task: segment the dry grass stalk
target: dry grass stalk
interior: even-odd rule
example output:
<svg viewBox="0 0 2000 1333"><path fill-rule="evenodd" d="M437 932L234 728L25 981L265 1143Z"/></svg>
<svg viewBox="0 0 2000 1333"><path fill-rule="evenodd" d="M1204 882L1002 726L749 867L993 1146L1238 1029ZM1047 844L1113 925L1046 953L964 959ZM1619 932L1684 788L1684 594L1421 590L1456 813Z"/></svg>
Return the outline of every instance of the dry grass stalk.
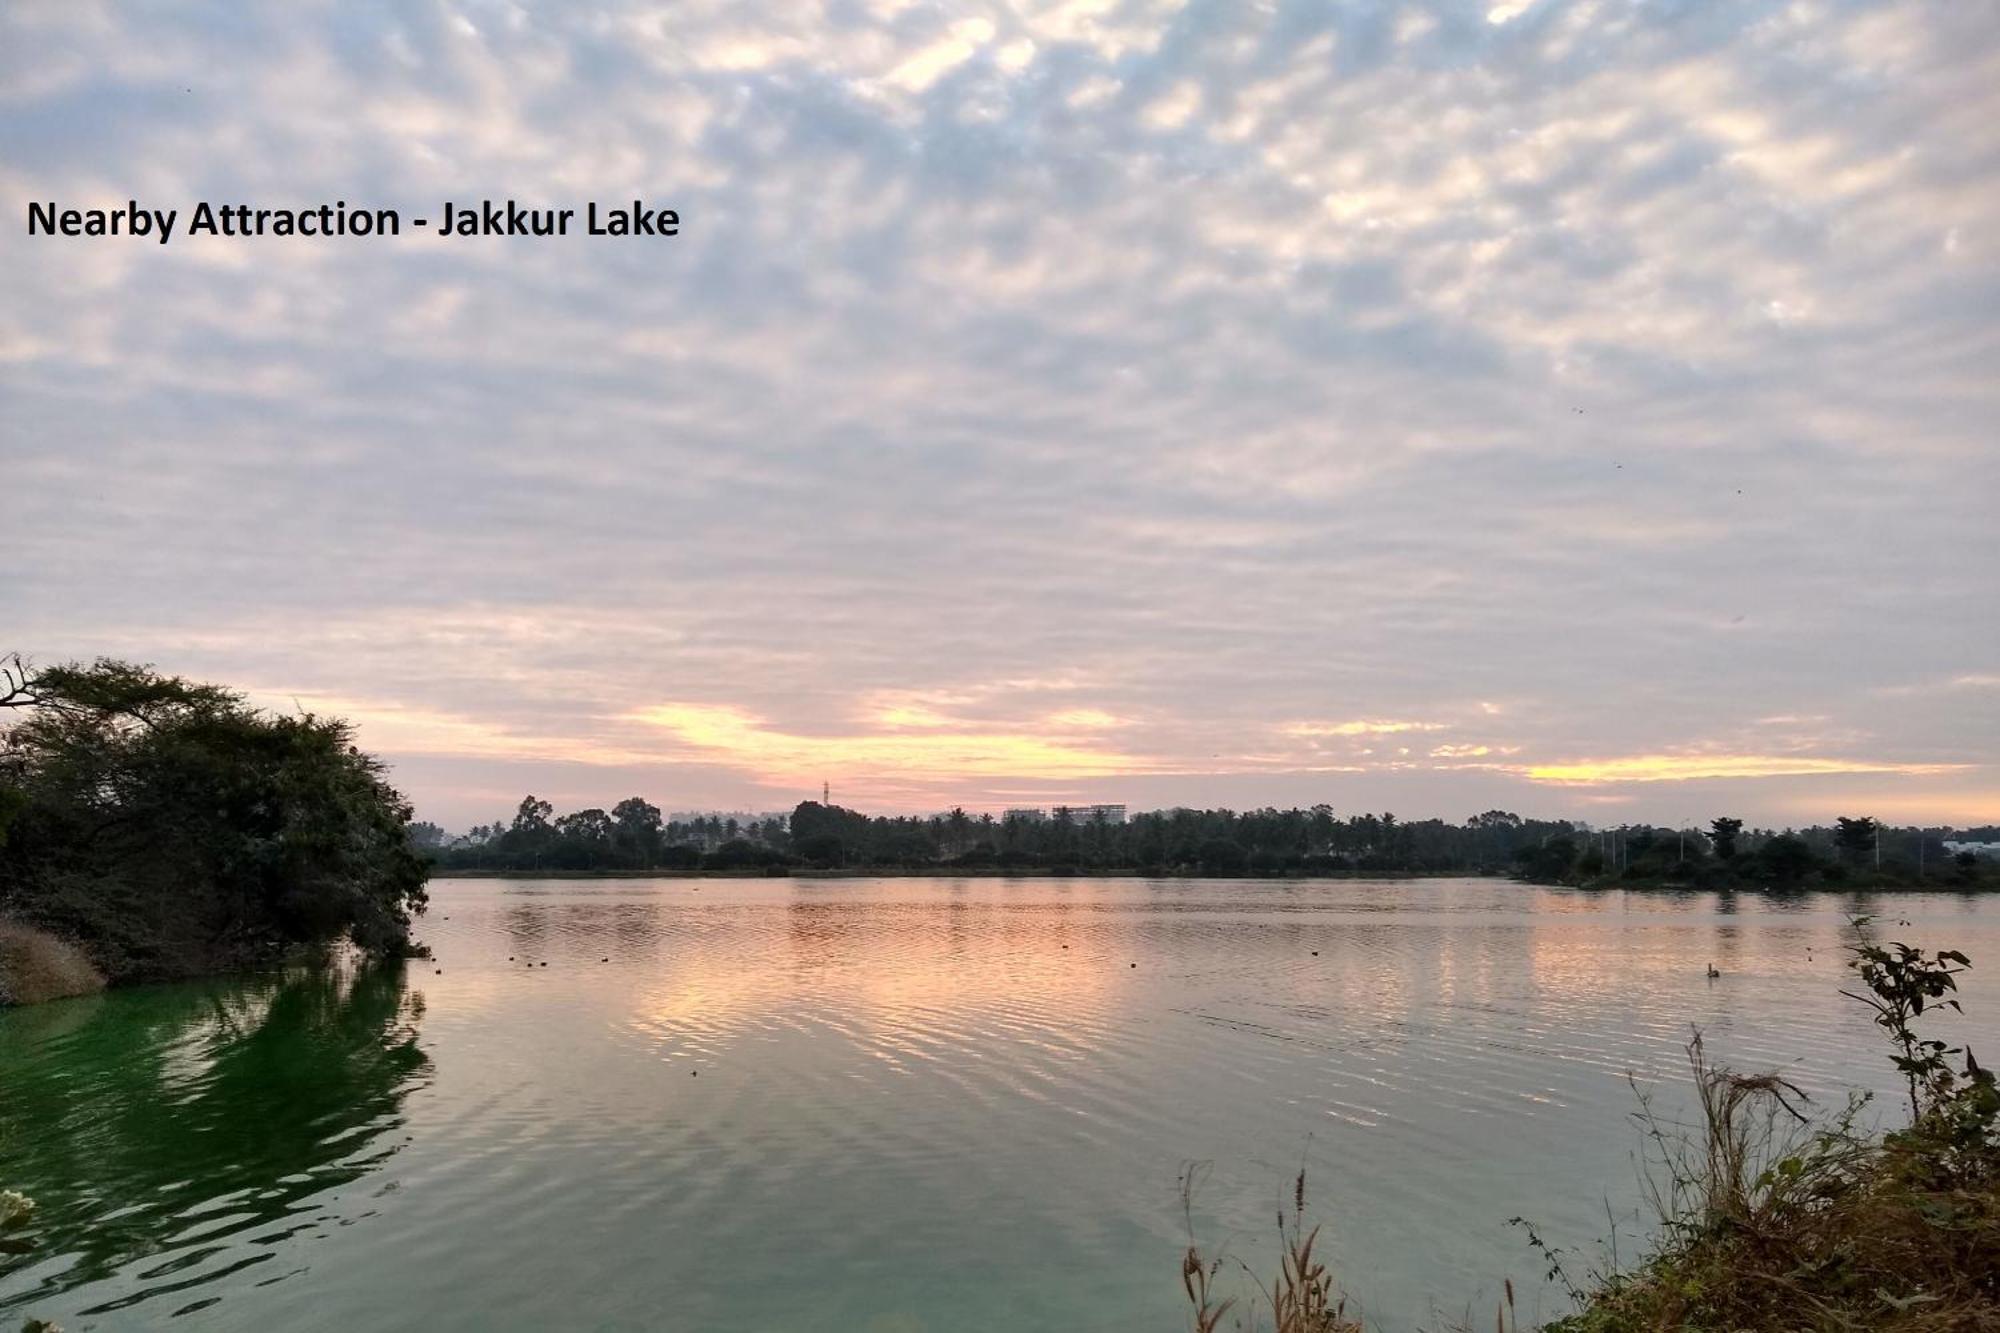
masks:
<svg viewBox="0 0 2000 1333"><path fill-rule="evenodd" d="M1292 1217L1278 1216L1281 1250L1278 1275L1264 1295L1272 1314L1271 1333L1363 1333L1361 1324L1345 1315L1345 1300L1338 1295L1330 1270L1314 1255L1320 1228L1305 1226L1305 1173L1302 1169L1295 1182ZM1193 1310L1193 1333L1216 1333L1237 1303L1234 1297L1217 1299L1214 1286L1223 1261L1220 1256L1205 1260L1193 1234L1192 1199L1199 1182L1207 1176L1207 1164L1195 1164L1182 1177L1183 1206L1189 1233L1189 1244L1183 1260L1183 1285ZM1239 1319L1229 1327L1249 1331L1261 1327L1253 1309L1250 1324Z"/></svg>

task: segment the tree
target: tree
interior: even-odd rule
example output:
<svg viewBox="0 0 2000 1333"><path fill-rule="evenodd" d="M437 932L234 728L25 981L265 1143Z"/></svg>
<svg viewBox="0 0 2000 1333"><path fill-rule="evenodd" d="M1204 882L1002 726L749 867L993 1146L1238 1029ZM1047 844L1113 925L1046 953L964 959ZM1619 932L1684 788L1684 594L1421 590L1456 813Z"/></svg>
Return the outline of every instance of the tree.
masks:
<svg viewBox="0 0 2000 1333"><path fill-rule="evenodd" d="M306 714L271 716L250 708L233 692L120 661L48 668L27 681L29 700L0 743L0 785L18 808L0 852L0 910L79 941L115 981L190 974L267 957L289 945L326 943L345 936L372 953L391 954L409 950L410 916L424 906L427 862L411 845L409 806L383 779L381 765L354 746L347 722Z"/></svg>
<svg viewBox="0 0 2000 1333"><path fill-rule="evenodd" d="M1054 857L1062 864L1069 864L1075 853L1077 837L1077 827L1074 810L1067 806L1057 806L1052 809L1050 818L1047 824L1036 829L1035 833L1045 840L1045 851Z"/></svg>
<svg viewBox="0 0 2000 1333"><path fill-rule="evenodd" d="M34 674L19 654L15 653L0 659L0 708L25 708L36 702L32 687Z"/></svg>
<svg viewBox="0 0 2000 1333"><path fill-rule="evenodd" d="M1201 845L1197 854L1200 865L1204 872L1217 875L1239 875L1249 866L1249 855L1239 843L1227 839L1217 838L1208 840Z"/></svg>
<svg viewBox="0 0 2000 1333"><path fill-rule="evenodd" d="M799 856L809 864L824 868L840 867L846 860L846 848L839 834L823 831L800 839L795 836L794 846Z"/></svg>
<svg viewBox="0 0 2000 1333"><path fill-rule="evenodd" d="M603 809L593 807L565 815L556 820L554 827L559 836L591 844L608 844L612 839L615 829L612 819Z"/></svg>
<svg viewBox="0 0 2000 1333"><path fill-rule="evenodd" d="M1524 846L1517 849L1514 855L1520 877L1534 882L1549 883L1560 883L1568 877L1577 858L1577 847L1572 837L1566 834L1557 834L1540 843Z"/></svg>
<svg viewBox="0 0 2000 1333"><path fill-rule="evenodd" d="M708 866L713 869L726 871L768 867L783 858L745 839L738 838L725 841L708 857Z"/></svg>
<svg viewBox="0 0 2000 1333"><path fill-rule="evenodd" d="M1759 869L1766 878L1782 884L1797 884L1821 864L1809 845L1794 833L1785 833L1769 839L1757 849L1754 859Z"/></svg>
<svg viewBox="0 0 2000 1333"><path fill-rule="evenodd" d="M1844 859L1851 861L1861 861L1876 847L1879 836L1879 826L1874 819L1867 817L1854 818L1838 817L1833 840Z"/></svg>
<svg viewBox="0 0 2000 1333"><path fill-rule="evenodd" d="M493 840L496 848L505 858L522 867L540 867L556 836L552 820L554 813L554 805L531 794L522 799L508 828Z"/></svg>
<svg viewBox="0 0 2000 1333"><path fill-rule="evenodd" d="M1717 858L1726 861L1733 860L1737 853L1737 841L1743 826L1743 820L1730 817L1718 817L1710 822L1710 838Z"/></svg>
<svg viewBox="0 0 2000 1333"><path fill-rule="evenodd" d="M612 808L611 815L614 826L613 839L622 858L632 865L648 869L656 863L664 817L661 810L638 796L624 799Z"/></svg>
<svg viewBox="0 0 2000 1333"><path fill-rule="evenodd" d="M963 852L970 840L969 835L971 821L966 812L960 807L954 807L945 820L948 838L946 849L951 855Z"/></svg>
<svg viewBox="0 0 2000 1333"><path fill-rule="evenodd" d="M530 794L521 801L508 832L520 838L538 840L549 832L551 827L550 820L554 813L553 805Z"/></svg>
<svg viewBox="0 0 2000 1333"><path fill-rule="evenodd" d="M28 803L27 793L12 787L0 785L0 847L4 847L8 839L8 830L14 819Z"/></svg>

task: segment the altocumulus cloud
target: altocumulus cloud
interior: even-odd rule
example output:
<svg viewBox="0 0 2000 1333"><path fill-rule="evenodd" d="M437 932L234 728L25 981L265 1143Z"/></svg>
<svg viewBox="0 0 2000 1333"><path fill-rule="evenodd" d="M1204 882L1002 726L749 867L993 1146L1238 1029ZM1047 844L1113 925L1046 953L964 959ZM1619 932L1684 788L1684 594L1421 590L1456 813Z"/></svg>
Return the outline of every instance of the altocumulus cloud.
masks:
<svg viewBox="0 0 2000 1333"><path fill-rule="evenodd" d="M1995 420L2000 418L2000 34L1986 5L1803 3L1146 4L226 6L17 3L0 12L0 179L13 216L0 282L7 644L47 657L114 651L355 715L432 817L484 820L528 787L561 800L785 804L829 776L850 802L910 808L1098 795L1141 803L1366 802L1455 817L1497 803L1556 813L1629 796L1634 814L1823 818L1837 807L1966 820L2000 818ZM399 206L511 196L528 204L642 198L682 212L675 241L27 242L19 227L27 199Z"/></svg>

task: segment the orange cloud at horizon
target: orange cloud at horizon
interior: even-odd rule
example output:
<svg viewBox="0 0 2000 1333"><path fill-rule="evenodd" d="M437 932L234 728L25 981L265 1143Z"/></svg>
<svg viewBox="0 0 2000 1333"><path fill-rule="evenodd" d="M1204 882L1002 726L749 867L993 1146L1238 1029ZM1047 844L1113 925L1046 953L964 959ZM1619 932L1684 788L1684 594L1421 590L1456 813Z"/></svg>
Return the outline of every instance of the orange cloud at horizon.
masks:
<svg viewBox="0 0 2000 1333"><path fill-rule="evenodd" d="M1154 760L1052 734L995 730L902 732L886 734L827 736L803 735L775 729L754 714L734 706L672 703L637 710L630 718L665 731L682 743L710 752L766 783L799 783L833 770L848 772L891 771L905 778L987 777L1065 779L1133 775L1165 770Z"/></svg>
<svg viewBox="0 0 2000 1333"><path fill-rule="evenodd" d="M1753 778L1856 774L1934 775L1963 769L1960 764L1924 764L1832 758L1729 754L1649 754L1605 759L1591 759L1562 764L1527 765L1516 770L1531 781L1554 785L1589 785L1609 783L1686 781L1700 779Z"/></svg>
<svg viewBox="0 0 2000 1333"><path fill-rule="evenodd" d="M1494 777L1567 791L1566 801L1627 804L1649 786L1762 779L1815 779L1812 793L1780 796L1779 810L1816 818L1835 791L1843 806L1884 816L1976 825L2000 820L2000 797L1977 764L1715 751L1656 752L1537 762L1499 739L1428 737L1420 749L1397 746L1400 740L1453 728L1446 723L1379 718L1277 724L1270 733L1297 742L1237 749L1175 734L1172 724L1093 707L1074 707L1001 719L954 716L949 698L912 695L869 699L850 726L832 735L795 732L741 705L675 702L635 709L613 707L534 725L384 699L268 688L249 690L253 702L276 709L304 708L353 720L363 746L387 755L612 767L717 766L771 788L811 790L830 774L843 779L850 793L899 809L921 809L964 801L1081 799L1087 780L1151 777L1189 778L1485 772ZM1852 779L1884 779L1858 791Z"/></svg>
<svg viewBox="0 0 2000 1333"><path fill-rule="evenodd" d="M2000 789L1964 791L1935 791L1858 795L1846 803L1879 818L1919 821L1938 821L1963 827L1974 827L2000 823ZM1794 800L1785 803L1786 808L1805 818L1820 818L1825 801Z"/></svg>

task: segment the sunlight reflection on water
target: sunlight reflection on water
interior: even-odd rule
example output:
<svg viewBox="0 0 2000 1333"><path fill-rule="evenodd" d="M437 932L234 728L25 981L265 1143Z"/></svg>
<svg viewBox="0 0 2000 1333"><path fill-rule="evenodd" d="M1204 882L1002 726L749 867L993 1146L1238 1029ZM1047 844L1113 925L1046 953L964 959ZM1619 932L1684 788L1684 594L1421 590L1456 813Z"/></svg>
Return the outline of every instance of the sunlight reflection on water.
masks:
<svg viewBox="0 0 2000 1333"><path fill-rule="evenodd" d="M1842 923L1856 909L1912 923L1894 932L2000 963L2000 917L1981 900L1929 894L1886 901L1571 893L1477 880L1382 883L1089 880L440 881L423 935L439 954L434 969L156 988L0 1014L0 1180L42 1199L49 1246L0 1280L0 1312L53 1316L72 1328L151 1327L180 1310L203 1328L1159 1329L1180 1326L1178 1174L1189 1159L1214 1161L1195 1221L1251 1261L1268 1255L1274 1213L1302 1161L1347 1287L1384 1327L1490 1308L1505 1276L1535 1305L1541 1267L1507 1219L1526 1214L1554 1244L1592 1246L1618 1216L1623 1253L1636 1239L1632 1075L1676 1107L1690 1025L1736 1065L1777 1068L1826 1099L1891 1074L1862 1012L1840 997ZM1979 968L1957 1035L1991 1045L1995 993Z"/></svg>

